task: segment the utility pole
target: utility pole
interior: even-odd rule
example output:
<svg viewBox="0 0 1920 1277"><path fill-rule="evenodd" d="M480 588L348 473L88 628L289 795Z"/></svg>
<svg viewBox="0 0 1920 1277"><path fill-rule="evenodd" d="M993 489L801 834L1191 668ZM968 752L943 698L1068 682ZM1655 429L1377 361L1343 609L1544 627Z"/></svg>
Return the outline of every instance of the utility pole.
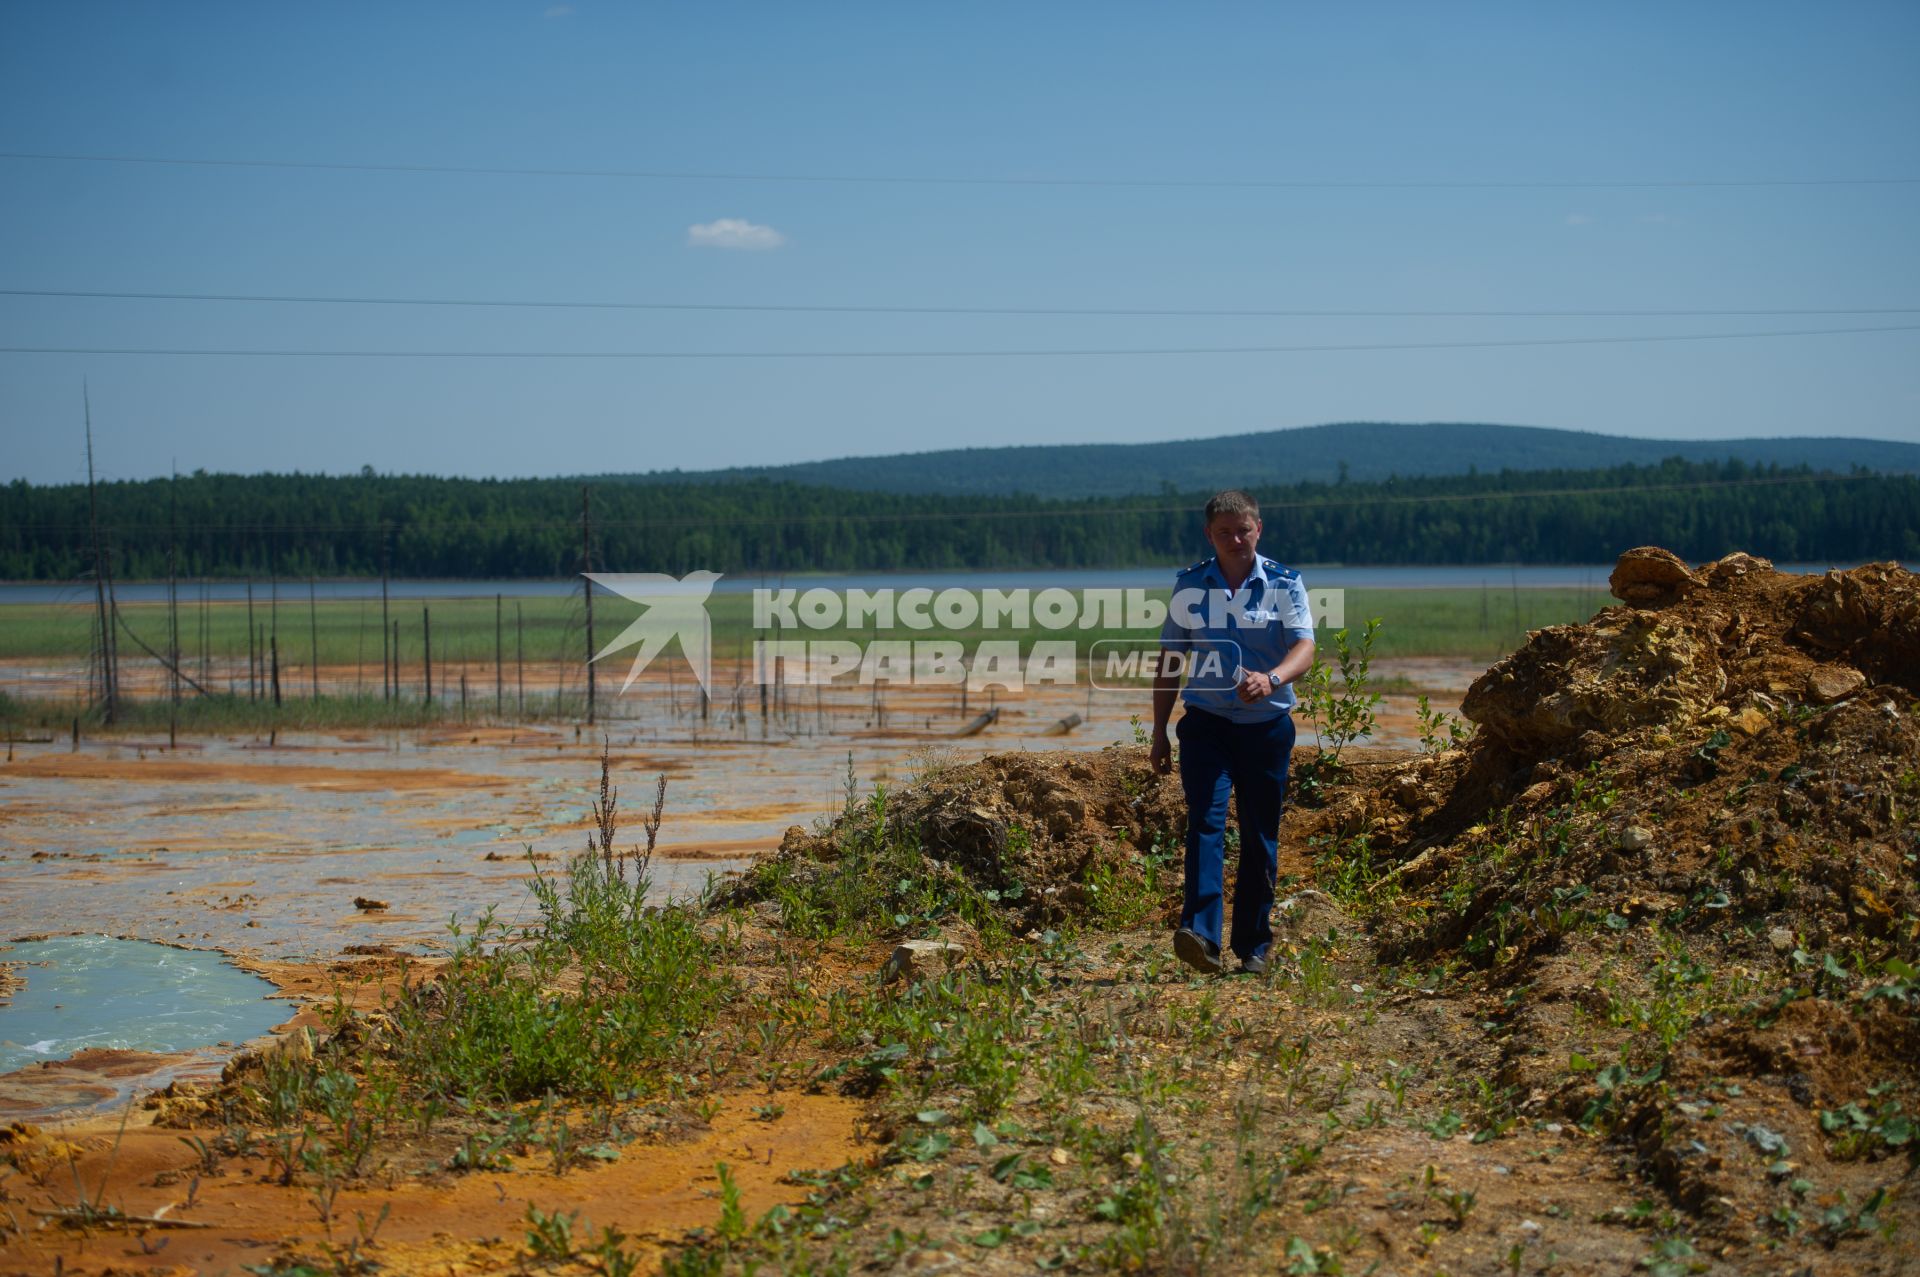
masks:
<svg viewBox="0 0 1920 1277"><path fill-rule="evenodd" d="M169 750L177 749L177 726L180 698L180 648L178 614L177 565L177 463L172 469L169 492L170 503L169 520L168 592L169 608L169 685L170 689L169 722Z"/></svg>
<svg viewBox="0 0 1920 1277"><path fill-rule="evenodd" d="M424 703L430 705L432 701L432 680L430 614L429 608L423 604L423 655Z"/></svg>
<svg viewBox="0 0 1920 1277"><path fill-rule="evenodd" d="M592 582L590 576L592 568L590 508L590 487L582 485L583 548L583 586L585 605L587 663L586 668L587 724L595 724L595 690L593 604Z"/></svg>
<svg viewBox="0 0 1920 1277"><path fill-rule="evenodd" d="M83 404L88 472L90 525L94 556L104 704L104 718L107 723L115 721L117 693L112 656L113 638L107 586L108 570L99 532L96 485L90 419L90 395L87 385L83 380Z"/></svg>
<svg viewBox="0 0 1920 1277"><path fill-rule="evenodd" d="M496 716L503 714L503 596L496 592Z"/></svg>
<svg viewBox="0 0 1920 1277"><path fill-rule="evenodd" d="M381 627L383 647L383 698L390 701L398 697L397 674L397 648L389 654L388 641L389 614L388 610L389 540L387 529L383 525L380 530L382 567L382 623Z"/></svg>

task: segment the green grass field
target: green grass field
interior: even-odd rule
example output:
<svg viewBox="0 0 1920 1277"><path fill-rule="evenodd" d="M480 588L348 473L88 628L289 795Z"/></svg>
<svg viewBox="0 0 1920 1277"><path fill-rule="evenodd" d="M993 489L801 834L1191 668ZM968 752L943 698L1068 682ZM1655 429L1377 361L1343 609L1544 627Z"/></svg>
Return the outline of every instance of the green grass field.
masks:
<svg viewBox="0 0 1920 1277"><path fill-rule="evenodd" d="M1506 592L1457 589L1355 589L1346 594L1346 619L1355 629L1367 616L1383 619L1375 655L1493 659L1516 647L1531 629L1585 618L1609 600L1594 590L1540 589ZM382 649L379 601L320 601L312 610L302 601L281 603L276 614L256 603L253 623L277 640L282 665L305 667L315 658L322 667L365 666L377 681ZM418 664L429 620L435 661L491 663L496 655L496 604L491 597L394 604L388 619L399 624L400 660ZM505 662L578 661L585 652L584 607L576 597L506 600L500 614L499 645ZM26 604L0 607L0 660L84 660L93 641L94 614L90 606ZM183 601L179 621L183 664L191 672L204 649L215 661L246 660L247 606L228 602L202 608ZM966 629L894 630L888 638L956 638L971 647L983 639L1073 638L1079 641L1143 637L1139 631L1105 627L1085 630L987 629L977 625ZM755 637L775 637L753 629L750 596L730 593L712 600L715 651L723 660L744 654ZM168 614L164 604L140 603L119 608L127 629L158 652L168 649ZM595 638L603 646L639 613L637 604L603 596L595 601ZM783 633L785 638L868 639L875 631L842 627ZM120 640L122 662L150 659L123 633Z"/></svg>
<svg viewBox="0 0 1920 1277"><path fill-rule="evenodd" d="M382 628L378 601L283 602L277 611L256 602L253 613L260 663L258 695L249 695L246 604L182 605L179 619L181 666L189 677L203 678L211 696L184 693L177 720L166 702L162 668L141 646L168 650L168 609L157 602L124 605L119 650L124 692L116 729L214 732L405 727L492 716L496 639L503 668L507 718L572 719L584 711L585 607L574 597L507 600L497 614L493 598L446 598L391 606L388 623L397 622L401 697L389 702L382 694ZM1344 618L1354 631L1369 617L1382 618L1373 656L1443 658L1484 665L1519 646L1530 629L1584 619L1607 599L1590 590L1349 590ZM87 704L86 660L94 641L92 610L83 604L0 606L0 660L58 678L21 679L0 664L0 715L13 729L58 730L99 721L99 706ZM754 629L751 595L726 594L711 601L715 659L748 661L755 638L867 641L877 636L872 627L771 632ZM888 639L957 639L971 651L984 639L1008 640L1074 639L1083 658L1095 641L1151 637L1131 629L985 628L894 630ZM616 597L595 598L595 641L603 647L640 613L638 605ZM265 689L268 642L277 642L285 703L275 707ZM433 704L421 704L423 636L431 627L435 690ZM1389 669L1378 671L1376 686L1387 691L1414 686ZM529 668L524 695L516 688L519 661ZM625 663L616 655L605 677L623 677ZM323 694L313 695L316 656ZM460 694L462 672L470 676L470 695Z"/></svg>

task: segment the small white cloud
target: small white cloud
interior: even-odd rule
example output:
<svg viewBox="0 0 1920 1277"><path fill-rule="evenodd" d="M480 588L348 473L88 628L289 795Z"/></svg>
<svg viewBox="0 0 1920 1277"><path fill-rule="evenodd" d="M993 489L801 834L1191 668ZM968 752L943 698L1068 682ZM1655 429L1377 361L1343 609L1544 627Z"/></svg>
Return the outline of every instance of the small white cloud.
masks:
<svg viewBox="0 0 1920 1277"><path fill-rule="evenodd" d="M1566 216L1565 223L1570 226L1581 226L1590 224L1595 220L1592 216L1582 213L1571 213Z"/></svg>
<svg viewBox="0 0 1920 1277"><path fill-rule="evenodd" d="M692 248L744 248L750 252L763 252L769 248L778 248L787 241L787 237L771 227L763 227L742 217L721 217L715 221L687 227L687 247Z"/></svg>
<svg viewBox="0 0 1920 1277"><path fill-rule="evenodd" d="M755 251L778 249L787 242L785 235L771 227L736 218L722 218L706 224L696 224L688 228L688 246Z"/></svg>
<svg viewBox="0 0 1920 1277"><path fill-rule="evenodd" d="M559 19L573 16L575 9L573 5L563 3L550 6L544 12L544 16L548 19Z"/></svg>

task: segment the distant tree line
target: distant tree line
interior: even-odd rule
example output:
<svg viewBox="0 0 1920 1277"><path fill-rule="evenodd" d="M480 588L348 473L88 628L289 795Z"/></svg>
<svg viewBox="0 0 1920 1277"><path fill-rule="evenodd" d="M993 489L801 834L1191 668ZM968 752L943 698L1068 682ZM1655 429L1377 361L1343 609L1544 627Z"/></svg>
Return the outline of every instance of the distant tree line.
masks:
<svg viewBox="0 0 1920 1277"><path fill-rule="evenodd" d="M1356 564L1605 563L1630 546L1654 543L1698 561L1739 549L1781 560L1920 559L1920 478L1672 460L1656 465L1257 487L1265 515L1264 549L1283 561ZM1177 492L1073 501L1014 496L923 496L850 491L774 481L668 484L590 483L594 565L609 570L756 572L1181 565L1206 553L1198 512L1207 494ZM521 578L569 576L582 562L582 484L573 480L485 480L408 476L221 475L199 472L178 478L101 484L97 493L101 537L116 577L221 576ZM15 483L0 488L0 578L68 581L90 574L94 562L86 486Z"/></svg>

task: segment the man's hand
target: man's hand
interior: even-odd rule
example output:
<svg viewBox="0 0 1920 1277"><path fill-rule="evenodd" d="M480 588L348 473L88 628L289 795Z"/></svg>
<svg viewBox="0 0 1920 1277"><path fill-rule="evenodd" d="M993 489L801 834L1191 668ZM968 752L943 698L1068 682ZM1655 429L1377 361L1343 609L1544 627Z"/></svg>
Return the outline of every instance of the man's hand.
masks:
<svg viewBox="0 0 1920 1277"><path fill-rule="evenodd" d="M1269 674L1265 672L1245 671L1237 688L1238 700L1250 704L1270 698L1274 692L1274 685Z"/></svg>
<svg viewBox="0 0 1920 1277"><path fill-rule="evenodd" d="M1170 741L1164 729L1154 732L1151 742L1149 758L1151 768L1155 773L1164 774L1171 771L1172 754Z"/></svg>

